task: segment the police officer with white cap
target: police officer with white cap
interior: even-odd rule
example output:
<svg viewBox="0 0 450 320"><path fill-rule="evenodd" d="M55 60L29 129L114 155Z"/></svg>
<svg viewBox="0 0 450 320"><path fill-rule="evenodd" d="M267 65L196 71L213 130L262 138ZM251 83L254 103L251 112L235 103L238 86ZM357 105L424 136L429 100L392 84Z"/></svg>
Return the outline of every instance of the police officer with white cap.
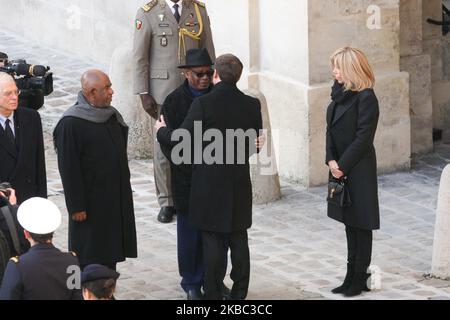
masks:
<svg viewBox="0 0 450 320"><path fill-rule="evenodd" d="M71 275L68 267L78 266L78 260L73 253L63 253L52 245L53 232L61 225L61 214L56 205L46 199L36 197L27 200L20 205L17 216L20 224L23 228L25 236L30 243L31 247L29 251L19 257L11 258L7 266L0 291L0 300L62 300L81 299L81 290L70 286L68 280Z"/></svg>

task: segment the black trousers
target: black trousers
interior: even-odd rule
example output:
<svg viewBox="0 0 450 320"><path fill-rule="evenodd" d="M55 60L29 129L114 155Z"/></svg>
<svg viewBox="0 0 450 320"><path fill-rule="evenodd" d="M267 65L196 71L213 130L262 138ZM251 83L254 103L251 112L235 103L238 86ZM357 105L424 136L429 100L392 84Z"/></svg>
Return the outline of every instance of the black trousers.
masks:
<svg viewBox="0 0 450 320"><path fill-rule="evenodd" d="M223 300L221 289L224 278L223 266L226 265L226 253L227 243L230 249L232 268L230 276L233 281L233 286L231 290L231 298L241 300L246 298L248 290L250 275L250 259L247 230L236 232L230 234L226 233L221 233L202 231L204 262L205 260L205 276L204 281L205 299L210 300Z"/></svg>
<svg viewBox="0 0 450 320"><path fill-rule="evenodd" d="M348 263L355 265L355 272L366 272L371 263L372 247L372 230L365 230L353 227L347 226L346 224L347 247L348 251Z"/></svg>

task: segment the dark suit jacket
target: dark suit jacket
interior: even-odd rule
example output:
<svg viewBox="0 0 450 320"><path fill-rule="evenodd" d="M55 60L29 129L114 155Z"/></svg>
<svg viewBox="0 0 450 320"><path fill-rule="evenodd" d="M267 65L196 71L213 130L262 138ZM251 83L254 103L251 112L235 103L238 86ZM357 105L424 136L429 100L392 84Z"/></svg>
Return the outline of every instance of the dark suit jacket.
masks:
<svg viewBox="0 0 450 320"><path fill-rule="evenodd" d="M377 166L375 149L373 144L379 116L379 110L378 101L372 89L366 89L336 105L334 101L329 105L327 113L326 154L326 163L332 160L336 160L341 170L347 177L347 183L353 206L343 208L328 204L328 216L347 225L369 230L378 229L380 224L379 219L378 191L377 178ZM334 119L332 116L334 107L336 108Z"/></svg>
<svg viewBox="0 0 450 320"><path fill-rule="evenodd" d="M27 108L19 107L14 114L15 136L16 144L15 148L7 138L3 129L0 125L0 181L9 182L16 191L18 202L21 203L29 198L37 196L47 198L47 187L45 161L42 126L40 116L37 111Z"/></svg>
<svg viewBox="0 0 450 320"><path fill-rule="evenodd" d="M236 129L251 130L255 132L254 137L247 139L242 159L242 164L236 163L238 142L232 139L230 144L223 143L224 148L222 152L224 157L217 157L223 160L234 150L234 161L229 161L233 164L214 162L209 164L204 161L200 164L194 163L193 168L189 215L189 220L191 224L201 230L215 232L228 233L245 230L251 227L252 221L252 187L250 177L248 157L257 152L254 139L262 128L261 106L259 101L242 93L236 86L221 82L215 86L210 93L195 99L186 118L180 127L194 133L194 121L202 121L202 133L210 129L215 129L220 132L225 142L226 129L238 130ZM175 144L171 140L172 130L161 128L157 134L159 142L165 144ZM208 150L212 149L212 142L203 142L202 150L209 154ZM219 155L220 151L217 149L212 155ZM193 135L194 139L198 139L198 136Z"/></svg>

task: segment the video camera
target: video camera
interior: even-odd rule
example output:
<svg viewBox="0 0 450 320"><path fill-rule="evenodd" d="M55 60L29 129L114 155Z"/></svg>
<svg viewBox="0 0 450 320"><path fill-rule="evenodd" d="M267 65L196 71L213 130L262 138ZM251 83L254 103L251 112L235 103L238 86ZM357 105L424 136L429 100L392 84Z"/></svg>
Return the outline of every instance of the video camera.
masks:
<svg viewBox="0 0 450 320"><path fill-rule="evenodd" d="M47 96L53 92L53 74L49 71L51 67L39 65L33 65L27 64L26 60L21 59L8 61L8 56L5 54L0 52L0 71L7 73L14 77L17 86L20 91L19 100L19 107L26 107L38 110L44 105L44 97Z"/></svg>

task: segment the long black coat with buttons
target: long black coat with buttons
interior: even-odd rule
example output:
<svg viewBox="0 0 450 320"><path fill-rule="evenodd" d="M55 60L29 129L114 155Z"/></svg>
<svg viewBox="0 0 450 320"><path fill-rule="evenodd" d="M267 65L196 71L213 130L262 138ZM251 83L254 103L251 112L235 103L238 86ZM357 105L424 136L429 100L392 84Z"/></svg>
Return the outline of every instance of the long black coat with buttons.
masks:
<svg viewBox="0 0 450 320"><path fill-rule="evenodd" d="M192 225L201 230L222 233L230 233L246 230L252 226L252 188L250 173L249 157L258 151L252 139L246 139L242 162L236 162L238 148L242 152L235 139L223 144L222 158L216 154L221 160L227 159L221 163L216 162L208 164L204 160L193 165L192 179L189 206L189 220ZM211 143L202 135L211 130L215 130L222 137L227 137L227 130L251 130L258 134L262 127L262 119L260 101L243 93L234 85L221 82L214 86L210 93L195 99L180 129L185 129L192 133L193 140L203 137L203 145L200 151L205 151L211 147ZM172 135L174 131L167 128L161 128L157 133L158 141L162 144L175 146L177 142L172 141ZM194 122L201 121L202 129L196 132ZM233 161L229 161L228 155ZM196 151L194 146L193 155Z"/></svg>
<svg viewBox="0 0 450 320"><path fill-rule="evenodd" d="M380 228L377 175L377 165L375 149L373 144L379 116L379 108L378 101L372 89L366 89L351 97L339 104L332 102L329 106L327 112L326 157L326 163L332 160L336 160L341 170L347 177L347 184L352 202L351 207L341 208L328 203L328 216L346 225L367 230L375 230ZM336 109L333 117L334 107Z"/></svg>

